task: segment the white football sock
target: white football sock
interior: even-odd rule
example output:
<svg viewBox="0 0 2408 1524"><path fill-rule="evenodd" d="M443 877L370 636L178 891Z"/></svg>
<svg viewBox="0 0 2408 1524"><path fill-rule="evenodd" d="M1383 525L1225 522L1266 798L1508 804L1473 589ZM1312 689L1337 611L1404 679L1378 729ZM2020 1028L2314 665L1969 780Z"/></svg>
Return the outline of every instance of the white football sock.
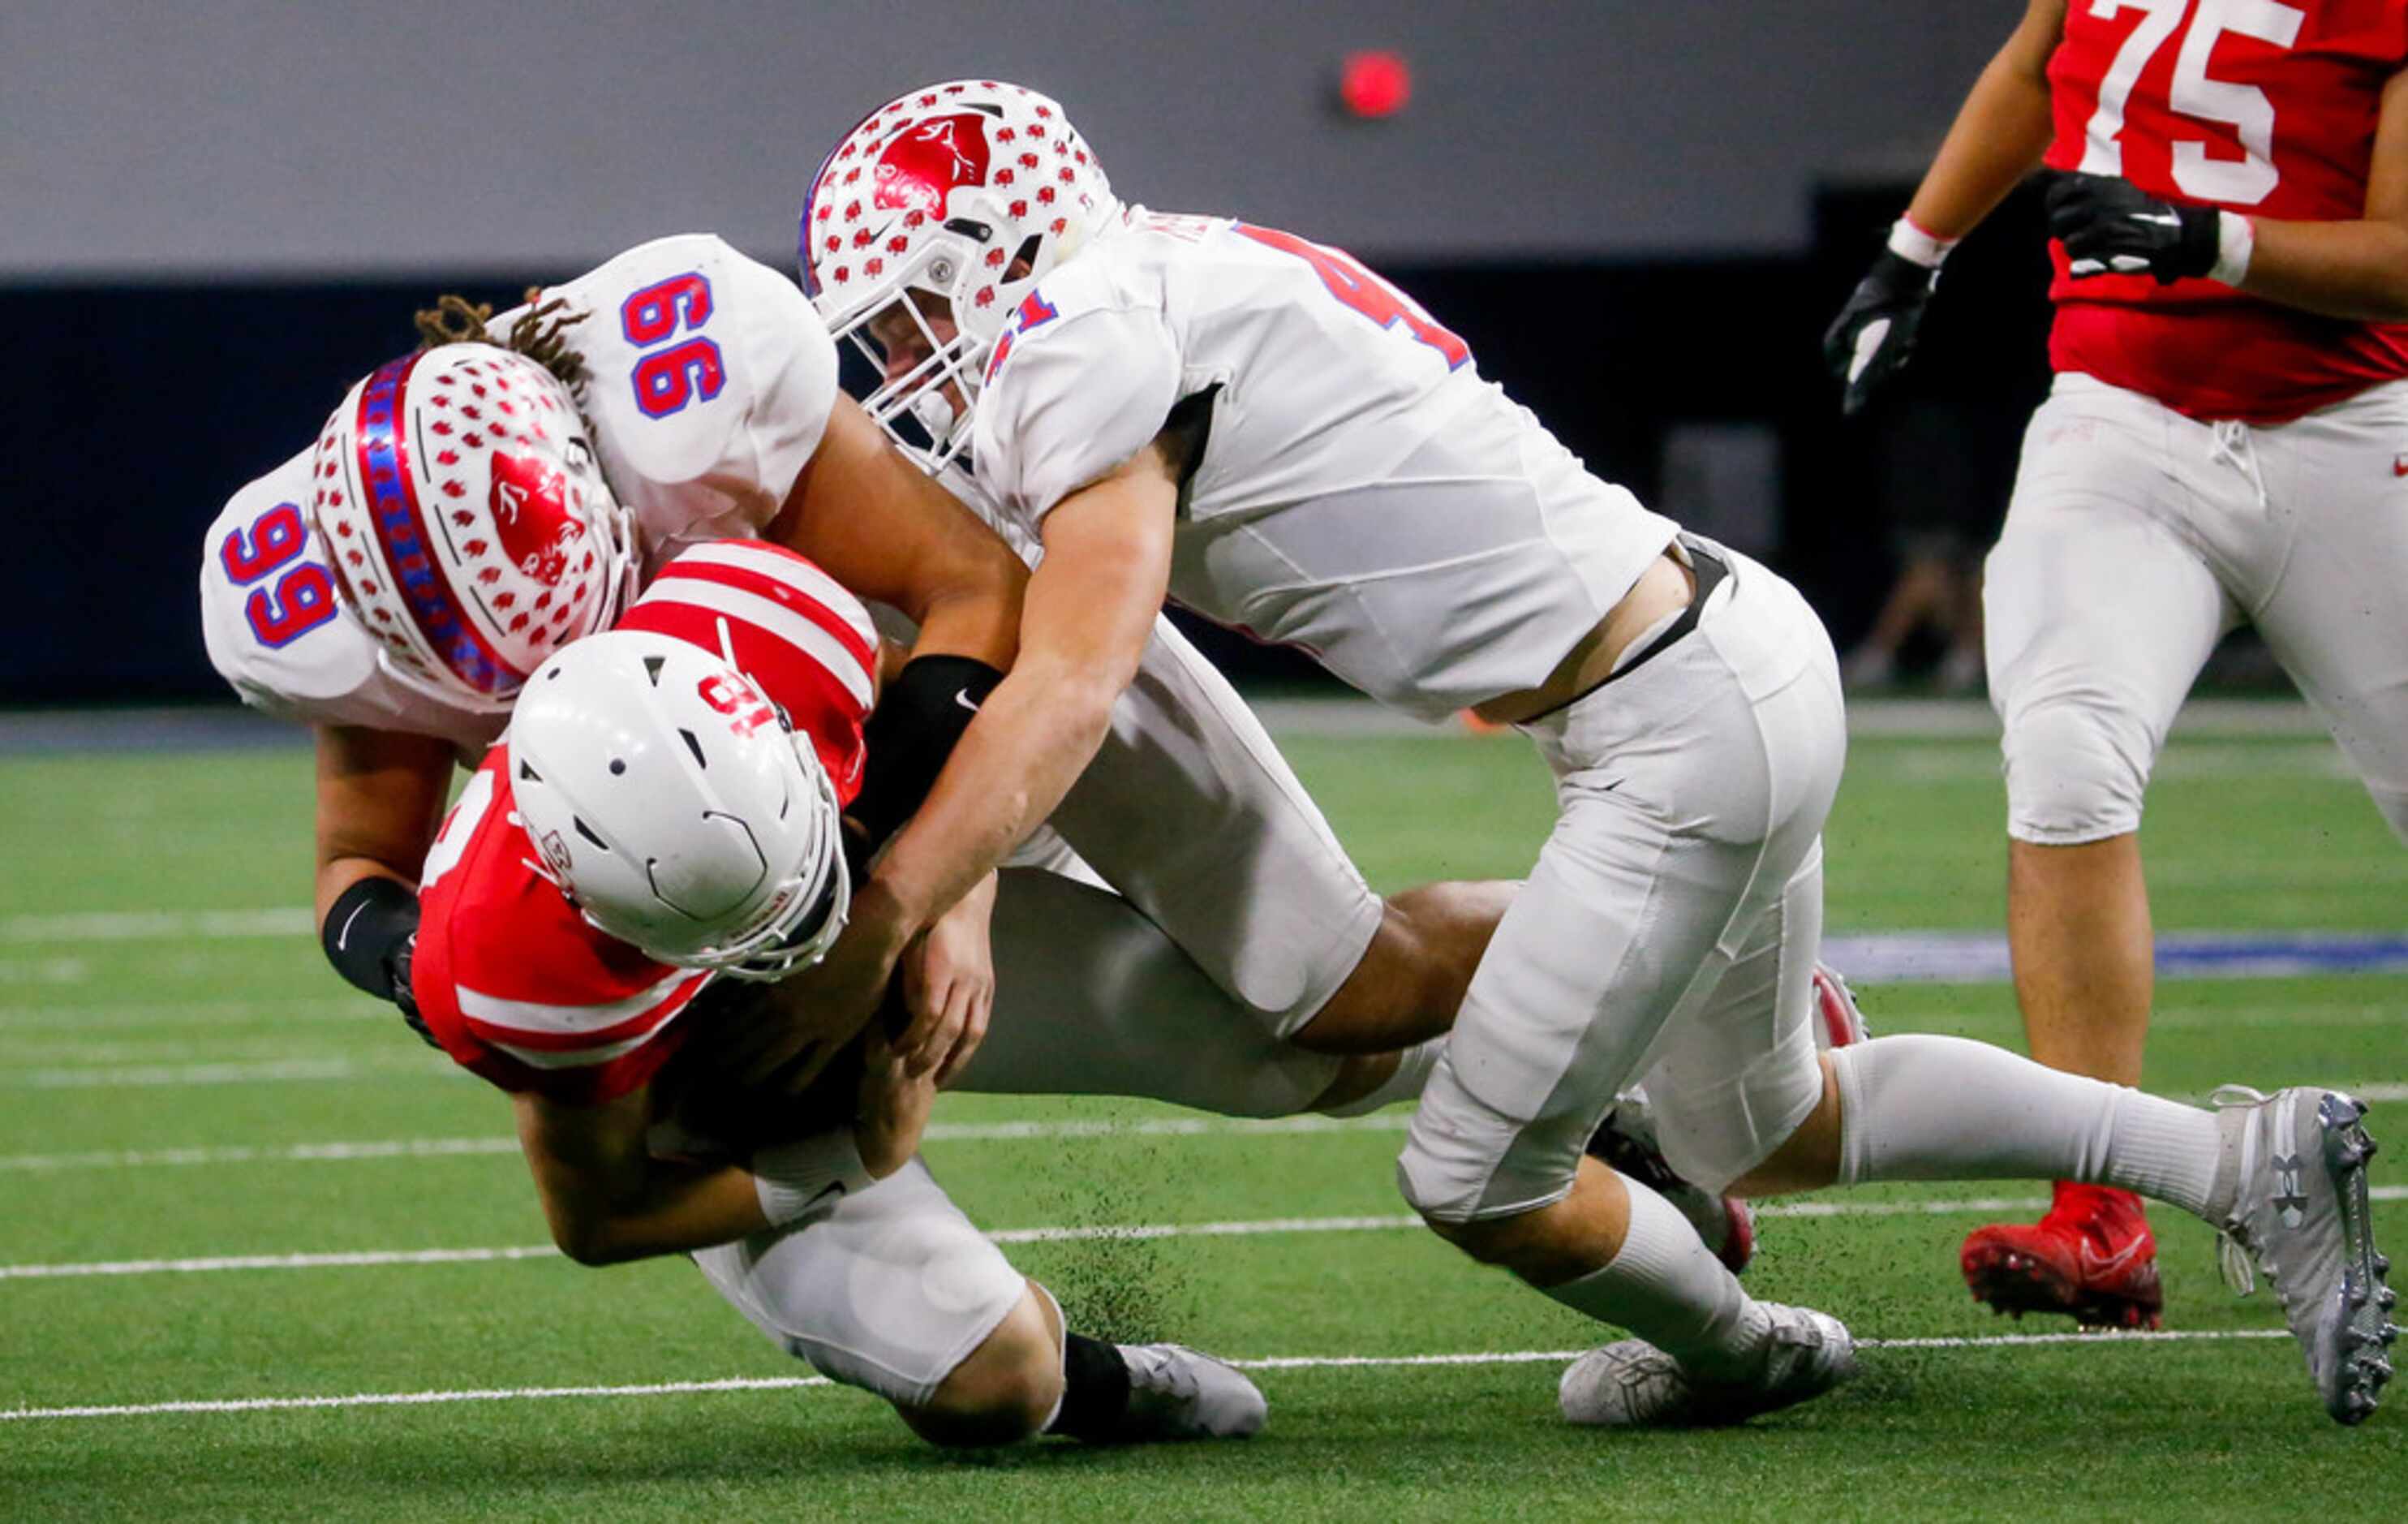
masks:
<svg viewBox="0 0 2408 1524"><path fill-rule="evenodd" d="M1395 1071L1377 1087L1358 1099L1326 1110L1326 1114L1341 1117L1367 1115L1395 1102L1418 1098L1447 1043L1448 1036L1440 1035L1401 1052Z"/></svg>
<svg viewBox="0 0 2408 1524"><path fill-rule="evenodd" d="M1542 1289L1549 1298L1596 1319L1623 1326L1691 1369L1716 1379L1742 1380L1756 1372L1770 1320L1678 1211L1646 1186L1622 1176L1630 1199L1629 1228L1620 1250L1606 1266L1574 1281Z"/></svg>
<svg viewBox="0 0 2408 1524"><path fill-rule="evenodd" d="M1829 1053L1841 1097L1841 1183L2009 1178L2064 1179L2118 1186L2199 1214L2205 1211L2222 1145L2214 1114L2094 1079L2059 1072L1995 1046L1958 1038L1916 1034L1883 1038Z"/></svg>

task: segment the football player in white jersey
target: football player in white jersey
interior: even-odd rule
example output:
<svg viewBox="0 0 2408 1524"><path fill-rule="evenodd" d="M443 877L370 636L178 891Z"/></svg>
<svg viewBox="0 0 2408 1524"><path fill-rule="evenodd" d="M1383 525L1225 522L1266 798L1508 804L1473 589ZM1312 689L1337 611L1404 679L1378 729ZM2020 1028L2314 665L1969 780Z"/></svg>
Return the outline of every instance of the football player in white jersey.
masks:
<svg viewBox="0 0 2408 1524"><path fill-rule="evenodd" d="M1430 718L1464 709L1528 732L1555 772L1561 819L1487 949L1412 1125L1398 1172L1404 1195L1440 1233L1566 1305L1643 1336L1598 1350L1566 1373L1565 1412L1592 1423L1727 1422L1819 1394L1853 1367L1848 1331L1826 1315L1755 1302L1660 1197L1582 1153L1617 1088L1644 1075L1668 1159L1696 1183L1751 1195L1874 1180L2011 1177L2100 1180L2186 1207L2229 1233L2269 1266L2328 1412L2357 1422L2386 1376L2384 1262L2371 1243L2359 1103L2313 1089L2209 1112L2049 1070L1981 1042L1914 1034L1817 1053L1809 1028L1821 911L1820 828L1837 786L1845 740L1835 660L1825 631L1797 592L1766 567L1690 535L1592 474L1473 367L1467 346L1400 293L1340 252L1225 218L1167 216L1123 205L1055 103L1016 86L966 79L910 93L867 117L823 165L802 215L807 282L838 338L860 338L886 372L867 404L933 462L961 457L1044 547L1025 597L1019 658L962 738L944 776L859 892L827 971L860 1020L907 940L986 872L1085 767L1166 594L1216 620L1308 649L1365 694Z"/></svg>
<svg viewBox="0 0 2408 1524"><path fill-rule="evenodd" d="M890 825L910 807L1013 651L1025 569L1009 547L897 453L860 409L838 391L836 348L793 283L705 235L643 244L483 328L457 299L422 320L430 347L378 368L336 410L317 445L236 494L209 532L200 581L211 660L249 702L314 725L319 745L317 907L329 960L362 989L404 999L416 882L457 757L473 758L496 734L518 684L552 650L608 625L643 576L692 541L754 532L807 554L850 590L917 622L917 639L879 714L922 771L901 769L862 812ZM1317 1020L1325 1033L1412 1011L1424 1038L1443 1030L1509 889L1440 884L1383 899L1369 889L1250 712L1166 621L1154 631L1094 777L1066 801L1056 824L1095 867L1284 1039ZM904 1042L915 1069L960 1059L980 1036L982 1007L926 1003Z"/></svg>

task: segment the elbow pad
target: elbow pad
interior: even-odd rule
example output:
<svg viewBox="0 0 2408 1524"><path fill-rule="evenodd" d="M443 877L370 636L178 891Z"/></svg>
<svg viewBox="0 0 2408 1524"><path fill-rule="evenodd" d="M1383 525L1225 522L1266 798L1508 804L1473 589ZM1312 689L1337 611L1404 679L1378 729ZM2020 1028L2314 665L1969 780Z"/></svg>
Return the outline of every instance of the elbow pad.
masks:
<svg viewBox="0 0 2408 1524"><path fill-rule="evenodd" d="M872 854L924 803L956 742L1004 674L982 661L954 654L914 657L888 686L864 728L868 762L864 784L849 812L867 834L866 851Z"/></svg>
<svg viewBox="0 0 2408 1524"><path fill-rule="evenodd" d="M423 1040L433 1041L419 1016L410 985L410 962L421 914L418 898L409 887L394 879L371 875L351 884L337 899L322 927L322 945L331 965L346 981L364 991L399 1006L406 1020Z"/></svg>

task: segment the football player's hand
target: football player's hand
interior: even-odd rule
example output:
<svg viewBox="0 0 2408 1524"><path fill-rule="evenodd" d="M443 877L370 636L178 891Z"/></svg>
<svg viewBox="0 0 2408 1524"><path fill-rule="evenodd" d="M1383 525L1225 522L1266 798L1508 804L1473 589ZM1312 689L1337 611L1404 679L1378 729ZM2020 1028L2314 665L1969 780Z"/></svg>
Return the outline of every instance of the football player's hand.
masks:
<svg viewBox="0 0 2408 1524"><path fill-rule="evenodd" d="M945 1085L975 1051L988 1028L995 982L988 927L996 882L992 874L913 942L902 964L904 1003L910 1019L897 1049L910 1073L932 1075L936 1085Z"/></svg>
<svg viewBox="0 0 2408 1524"><path fill-rule="evenodd" d="M1827 367L1843 385L1842 409L1846 416L1859 415L1875 394L1911 359L1919 324L1939 274L1936 267L1917 264L1886 248L1877 257L1825 335L1823 346Z"/></svg>
<svg viewBox="0 0 2408 1524"><path fill-rule="evenodd" d="M873 998L865 1011L838 1000L816 978L817 967L770 985L740 1022L728 1022L712 1042L711 1063L724 1085L792 1097L808 1090L829 1062L865 1028L878 1005Z"/></svg>
<svg viewBox="0 0 2408 1524"><path fill-rule="evenodd" d="M796 1096L809 1087L831 1057L867 1028L885 999L906 940L879 920L855 916L822 961L778 983L761 1018L746 1024L731 1041L741 1083Z"/></svg>
<svg viewBox="0 0 2408 1524"><path fill-rule="evenodd" d="M2050 235L2063 243L2069 257L2069 274L2077 280L2105 274L2151 273L2160 286L2182 279L2206 277L2218 262L2222 214L2216 208L2180 205L2154 197L2120 178L2070 172L2054 177L2046 194Z"/></svg>
<svg viewBox="0 0 2408 1524"><path fill-rule="evenodd" d="M910 1074L898 1051L874 1029L867 1037L866 1063L861 1083L855 1141L864 1165L874 1178L884 1178L901 1168L917 1152L938 1086L934 1073Z"/></svg>

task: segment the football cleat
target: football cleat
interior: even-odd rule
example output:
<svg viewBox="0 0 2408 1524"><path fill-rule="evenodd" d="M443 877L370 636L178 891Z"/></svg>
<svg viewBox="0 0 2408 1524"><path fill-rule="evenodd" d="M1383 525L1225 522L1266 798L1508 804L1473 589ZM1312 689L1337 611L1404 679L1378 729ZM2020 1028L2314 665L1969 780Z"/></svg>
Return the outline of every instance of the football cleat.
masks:
<svg viewBox="0 0 2408 1524"><path fill-rule="evenodd" d="M1120 1437L1130 1442L1248 1437L1261 1430L1267 1418L1268 1402L1249 1377L1223 1360L1174 1343L1118 1346L1129 1374L1130 1397Z"/></svg>
<svg viewBox="0 0 2408 1524"><path fill-rule="evenodd" d="M1564 1372L1559 1383L1559 1406L1565 1417L1575 1424L1618 1428L1725 1427L1817 1397L1850 1378L1856 1371L1852 1335L1835 1317L1809 1309L1759 1302L1770 1321L1757 1373L1738 1382L1710 1381L1689 1371L1671 1356L1641 1339L1625 1340L1585 1353Z"/></svg>
<svg viewBox="0 0 2408 1524"><path fill-rule="evenodd" d="M2214 1094L2225 1142L2212 1201L2225 1205L2219 1251L2227 1281L2243 1295L2254 1289L2253 1263L2272 1282L2327 1412L2338 1422L2356 1425L2371 1415L2392 1371L2386 1353L2399 1332L2388 1316L2397 1296L2384 1282L2389 1265L2373 1242L2365 1165L2377 1147L2363 1127L2364 1104L2341 1092L2301 1087L2284 1089L2270 1098L2242 1086L2226 1086Z"/></svg>
<svg viewBox="0 0 2408 1524"><path fill-rule="evenodd" d="M1993 1224L1969 1234L1960 1250L1961 1271L1975 1301L1988 1304L1998 1314L2052 1313L2071 1316L2083 1329L2154 1329L2161 1326L2163 1299L2156 1260L2155 1244L2140 1198L2124 1190L2059 1181L2051 1210L2036 1224Z"/></svg>
<svg viewBox="0 0 2408 1524"><path fill-rule="evenodd" d="M1708 1247L1733 1274L1742 1274L1752 1258L1756 1242L1754 1209L1743 1200L1715 1195L1689 1183L1669 1165L1657 1145L1653 1115L1642 1089L1634 1088L1622 1094L1589 1141L1585 1152L1617 1172L1653 1189L1684 1215Z"/></svg>

